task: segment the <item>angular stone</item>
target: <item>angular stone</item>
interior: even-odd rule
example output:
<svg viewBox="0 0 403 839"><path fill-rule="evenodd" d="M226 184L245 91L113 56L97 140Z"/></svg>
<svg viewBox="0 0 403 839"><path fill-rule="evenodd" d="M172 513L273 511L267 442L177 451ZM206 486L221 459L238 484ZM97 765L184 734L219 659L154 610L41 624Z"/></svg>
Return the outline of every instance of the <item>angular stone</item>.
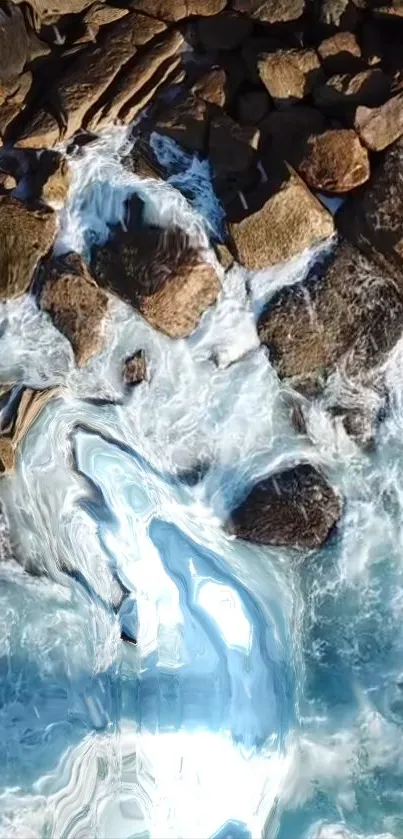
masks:
<svg viewBox="0 0 403 839"><path fill-rule="evenodd" d="M5 98L0 108L0 134L4 137L7 133L9 126L18 115L25 109L27 97L32 85L32 73L28 71L20 76L17 80L9 85L9 94Z"/></svg>
<svg viewBox="0 0 403 839"><path fill-rule="evenodd" d="M303 15L305 8L305 0L262 0L232 0L232 6L235 10L244 14L251 18L260 22L273 24L297 20Z"/></svg>
<svg viewBox="0 0 403 839"><path fill-rule="evenodd" d="M255 160L260 134L258 128L246 126L241 126L224 113L220 113L211 120L208 144L208 155L216 178L220 179L229 175L233 176L247 170Z"/></svg>
<svg viewBox="0 0 403 839"><path fill-rule="evenodd" d="M146 379L147 372L145 354L144 350L139 350L126 360L124 366L124 371L123 375L125 384L132 387L140 383Z"/></svg>
<svg viewBox="0 0 403 839"><path fill-rule="evenodd" d="M381 105L388 97L390 90L390 80L380 69L376 68L363 71L354 75L348 74L336 75L328 79L327 83L315 89L313 96L317 106L332 111L339 111L349 107L354 108L360 105L373 106Z"/></svg>
<svg viewBox="0 0 403 839"><path fill-rule="evenodd" d="M231 223L230 232L238 257L238 261L250 270L257 270L289 260L295 257L307 248L311 248L332 235L334 231L333 218L307 188L303 181L290 168L277 189L268 197L260 208L239 222Z"/></svg>
<svg viewBox="0 0 403 839"><path fill-rule="evenodd" d="M205 51L210 52L225 50L233 50L240 46L250 33L253 26L252 21L247 18L232 12L223 12L220 16L214 17L200 18L197 24L197 34L201 45Z"/></svg>
<svg viewBox="0 0 403 839"><path fill-rule="evenodd" d="M85 124L85 118L109 86L125 63L134 57L137 47L141 46L165 28L164 24L133 12L107 27L99 46L89 46L83 52L62 74L57 82L57 100L59 104L61 121L64 125L61 131L54 119L43 109L36 113L28 122L15 145L29 147L40 147L40 142L44 140L49 144L53 144L61 138L68 139Z"/></svg>
<svg viewBox="0 0 403 839"><path fill-rule="evenodd" d="M0 197L0 299L4 300L17 297L23 294L27 291L32 280L34 272L41 258L47 254L53 243L56 232L56 217L53 211L43 206L28 206L14 198L5 195Z"/></svg>
<svg viewBox="0 0 403 839"><path fill-rule="evenodd" d="M266 165L266 156L269 171L273 159L284 159L291 163L298 159L300 145L311 135L324 131L326 127L326 120L319 110L305 105L297 105L290 109L282 111L273 110L259 126L262 138L262 144L267 154L263 155L263 165Z"/></svg>
<svg viewBox="0 0 403 839"><path fill-rule="evenodd" d="M116 8L103 3L94 3L86 12L83 18L84 23L92 27L97 31L101 26L108 25L127 15L129 10L125 8Z"/></svg>
<svg viewBox="0 0 403 839"><path fill-rule="evenodd" d="M123 68L111 89L110 96L105 104L88 123L88 129L93 130L102 128L113 123L127 104L137 96L141 96L141 107L143 107L145 88L149 99L154 95L159 86L158 82L160 78L158 73L168 59L178 52L184 41L184 36L180 32L172 31L163 36L160 42L154 45L143 55L139 56L135 63L127 68ZM172 69L171 63L168 70ZM173 66L177 66L177 61Z"/></svg>
<svg viewBox="0 0 403 839"><path fill-rule="evenodd" d="M384 159L375 170L369 183L361 190L359 194L346 203L337 214L337 222L341 231L346 238L378 262L379 266L385 266L386 270L393 273L401 288L403 288L403 233L402 229L403 207L403 139L399 138L385 153Z"/></svg>
<svg viewBox="0 0 403 839"><path fill-rule="evenodd" d="M356 188L367 181L370 175L370 165L367 151L361 144L355 131L346 129L331 129L323 133L312 136L306 142L301 150L301 157L297 167L300 174L311 188L330 193L344 193Z"/></svg>
<svg viewBox="0 0 403 839"><path fill-rule="evenodd" d="M205 101L223 108L227 104L228 94L228 83L226 71L221 68L213 69L202 76L192 87L192 93Z"/></svg>
<svg viewBox="0 0 403 839"><path fill-rule="evenodd" d="M245 500L231 515L231 529L239 538L260 544L301 549L318 549L326 540L342 514L342 501L320 472L309 463L301 463L297 465L274 474L256 484Z"/></svg>
<svg viewBox="0 0 403 839"><path fill-rule="evenodd" d="M61 209L64 205L66 201L70 185L70 174L67 159L57 152L53 151L43 151L39 158L33 171L32 184L31 184L34 194L55 209Z"/></svg>
<svg viewBox="0 0 403 839"><path fill-rule="evenodd" d="M391 276L348 243L343 242L336 250L322 270L319 279L316 271L304 282L280 290L269 302L259 319L258 330L260 341L268 347L270 359L281 378L291 379L294 385L316 389L340 363L349 376L362 377L382 363L401 336L403 328L403 297Z"/></svg>
<svg viewBox="0 0 403 839"><path fill-rule="evenodd" d="M185 148L198 152L205 152L209 118L209 107L207 103L192 94L188 94L184 99L165 108L157 117L154 124L154 130L161 134L169 137Z"/></svg>
<svg viewBox="0 0 403 839"><path fill-rule="evenodd" d="M131 0L131 7L157 18L170 22L175 22L191 16L212 16L218 14L225 9L228 0Z"/></svg>
<svg viewBox="0 0 403 839"><path fill-rule="evenodd" d="M403 93L401 93L386 102L385 104L377 108L367 108L363 106L357 108L355 119L355 128L365 146L373 151L381 151L397 140L403 133Z"/></svg>
<svg viewBox="0 0 403 839"><path fill-rule="evenodd" d="M61 16L69 14L76 14L81 12L92 4L92 0L30 0L30 5L37 20L44 24L56 24Z"/></svg>
<svg viewBox="0 0 403 839"><path fill-rule="evenodd" d="M8 474L14 471L15 468L16 458L15 448L11 439L6 436L0 436L0 474Z"/></svg>
<svg viewBox="0 0 403 839"><path fill-rule="evenodd" d="M93 269L96 277L112 291L132 304L153 327L173 338L187 337L197 326L204 311L215 303L220 289L218 277L213 266L205 261L202 254L192 247L186 234L178 228L166 229L142 225L136 212L127 220L128 228L117 227L106 245L93 248Z"/></svg>
<svg viewBox="0 0 403 839"><path fill-rule="evenodd" d="M62 259L49 261L45 267L45 279L40 298L40 305L43 310L49 313L55 326L71 343L78 366L82 366L103 349L103 327L108 305L107 295L98 286L91 276L83 260L76 254L71 253Z"/></svg>
<svg viewBox="0 0 403 839"><path fill-rule="evenodd" d="M225 244L220 243L215 246L215 250L218 260L225 271L229 269L234 263L234 258L229 249Z"/></svg>
<svg viewBox="0 0 403 839"><path fill-rule="evenodd" d="M322 71L317 53L311 49L284 49L269 53L260 53L257 58L258 71L261 79L277 106L284 107L291 105L307 96L323 79Z"/></svg>
<svg viewBox="0 0 403 839"><path fill-rule="evenodd" d="M238 97L236 105L238 118L241 124L248 125L258 124L266 117L270 109L270 99L267 93L263 90L254 90L244 92Z"/></svg>
<svg viewBox="0 0 403 839"><path fill-rule="evenodd" d="M355 28L359 20L357 5L351 0L322 0L321 4L320 15L321 21L329 25L344 29L351 29Z"/></svg>
<svg viewBox="0 0 403 839"><path fill-rule="evenodd" d="M1 189L6 191L10 191L14 189L16 185L16 180L14 176L7 173L8 172L0 171L0 183Z"/></svg>
<svg viewBox="0 0 403 839"><path fill-rule="evenodd" d="M361 50L356 38L354 34L350 32L339 32L334 35L322 41L318 48L318 52L325 72L329 75L351 73L355 73L362 67Z"/></svg>

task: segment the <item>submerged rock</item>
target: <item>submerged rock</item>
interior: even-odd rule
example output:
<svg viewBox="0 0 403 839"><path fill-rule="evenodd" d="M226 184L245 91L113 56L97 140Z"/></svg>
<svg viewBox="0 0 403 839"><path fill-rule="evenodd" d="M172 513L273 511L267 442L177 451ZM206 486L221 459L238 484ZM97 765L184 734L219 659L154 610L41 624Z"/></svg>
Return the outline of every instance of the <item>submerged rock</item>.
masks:
<svg viewBox="0 0 403 839"><path fill-rule="evenodd" d="M300 178L288 167L278 188L267 197L266 191L262 191L262 202L260 208L243 219L230 225L230 234L238 256L238 261L250 270L256 270L292 259L301 253L304 249L312 247L333 234L334 228L332 216L311 193Z"/></svg>
<svg viewBox="0 0 403 839"><path fill-rule="evenodd" d="M300 174L311 188L330 193L344 193L356 188L367 181L370 175L370 166L367 150L361 144L355 131L346 129L331 129L323 133L314 135L309 138L301 149L301 158L297 167Z"/></svg>
<svg viewBox="0 0 403 839"><path fill-rule="evenodd" d="M62 259L50 261L45 267L45 279L40 298L40 305L43 310L49 313L56 328L65 335L72 345L77 363L80 367L101 351L103 343L103 326L108 306L107 295L98 286L90 274L83 260L77 254L71 253Z"/></svg>
<svg viewBox="0 0 403 839"><path fill-rule="evenodd" d="M125 361L123 375L125 384L126 384L132 387L140 383L146 379L147 371L145 354L144 350L140 349Z"/></svg>
<svg viewBox="0 0 403 839"><path fill-rule="evenodd" d="M302 463L271 476L257 484L238 508L232 512L230 524L231 528L239 538L266 545L303 549L319 548L326 540L342 513L342 501L320 472L309 463Z"/></svg>
<svg viewBox="0 0 403 839"><path fill-rule="evenodd" d="M56 216L51 209L42 205L27 205L15 198L4 195L0 195L0 299L4 300L17 297L25 293L28 289L33 278L34 272L39 262L49 251L53 243L56 232Z"/></svg>
<svg viewBox="0 0 403 839"><path fill-rule="evenodd" d="M349 375L358 377L366 374L382 362L401 336L403 329L403 297L393 279L351 245L343 242L331 257L319 279L315 274L302 283L284 288L273 297L259 319L258 332L260 340L268 347L270 359L281 378L291 378L304 388L315 389L315 384L321 385L331 371L342 361Z"/></svg>
<svg viewBox="0 0 403 839"><path fill-rule="evenodd" d="M205 261L202 254L192 246L186 233L178 228L164 229L152 226L142 226L133 218L127 229L118 226L106 245L94 247L92 262L95 276L112 291L134 306L151 325L173 338L186 337L196 328L204 311L216 301L220 288L219 280L213 265Z"/></svg>

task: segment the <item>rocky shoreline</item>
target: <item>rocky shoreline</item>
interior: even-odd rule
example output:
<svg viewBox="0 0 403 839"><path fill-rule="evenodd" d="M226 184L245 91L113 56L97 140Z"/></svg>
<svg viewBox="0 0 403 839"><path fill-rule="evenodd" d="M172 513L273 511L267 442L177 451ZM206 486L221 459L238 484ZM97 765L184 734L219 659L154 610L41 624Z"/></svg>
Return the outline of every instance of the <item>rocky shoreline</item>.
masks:
<svg viewBox="0 0 403 839"><path fill-rule="evenodd" d="M353 381L383 390L382 366L403 333L403 255L401 221L403 214L403 61L400 44L403 33L403 6L367 0L137 0L112 4L79 0L36 0L31 4L4 3L1 11L0 104L0 295L3 302L30 292L71 344L79 367L102 351L109 295L115 295L132 305L151 326L173 339L188 337L220 295L222 273L238 261L249 273L292 260L305 251L332 240L332 250L302 283L281 288L268 302L257 321L258 336L280 378L302 395L297 417L299 433L305 433L303 403L323 393L330 375L339 369ZM166 179L170 174L155 156L151 139L156 134L176 142L181 148L209 161L213 185L226 216L222 240L211 237L218 261L194 246L180 228L162 229L147 223L140 197L128 199L123 222L112 229L108 242L93 247L89 266L78 254L51 255L57 232L57 212L67 200L70 176L66 154L52 148L62 143L77 154L107 126L133 124L136 143L125 164L141 178ZM259 482L233 515L228 527L240 537L269 544L313 549L323 543L341 516L342 504L320 472L305 463ZM13 425L2 420L0 457L5 474L14 468L15 447L51 393L24 390ZM360 405L332 405L333 414L342 416L346 431L361 445L371 443L378 416L368 417ZM141 351L127 361L121 377L129 388L147 378L147 360ZM3 405L8 402L21 382L3 384ZM340 208L333 216L328 207L330 198L342 199Z"/></svg>

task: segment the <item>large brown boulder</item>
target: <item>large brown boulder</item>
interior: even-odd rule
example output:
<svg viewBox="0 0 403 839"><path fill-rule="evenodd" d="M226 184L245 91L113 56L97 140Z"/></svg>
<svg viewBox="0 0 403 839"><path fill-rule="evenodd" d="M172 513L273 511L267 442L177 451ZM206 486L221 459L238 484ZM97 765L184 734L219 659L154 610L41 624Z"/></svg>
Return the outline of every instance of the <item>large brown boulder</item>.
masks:
<svg viewBox="0 0 403 839"><path fill-rule="evenodd" d="M222 14L216 17L210 17L200 18L197 24L197 33L199 41L203 49L208 52L212 52L224 50L232 50L240 46L250 33L253 25L251 20L245 17L229 11Z"/></svg>
<svg viewBox="0 0 403 839"><path fill-rule="evenodd" d="M335 251L319 278L315 275L309 277L305 282L284 288L272 298L260 317L258 324L259 339L268 347L270 359L281 378L291 379L296 386L314 390L322 385L329 373L341 363L350 376L364 376L384 361L388 353L400 338L403 328L403 297L392 277L348 243L342 243Z"/></svg>
<svg viewBox="0 0 403 839"><path fill-rule="evenodd" d="M381 104L387 99L390 92L390 80L380 69L376 68L362 71L354 75L348 74L341 74L333 76L323 85L316 88L313 95L316 105L320 108L336 113L348 109L353 109L360 105L377 106Z"/></svg>
<svg viewBox="0 0 403 839"><path fill-rule="evenodd" d="M156 118L153 126L154 130L161 134L169 137L187 149L198 152L205 152L209 123L209 104L204 100L190 93L178 102L166 107Z"/></svg>
<svg viewBox="0 0 403 839"><path fill-rule="evenodd" d="M0 299L4 300L20 296L27 291L33 278L34 272L41 258L47 254L53 243L56 232L56 216L51 209L43 205L28 206L17 199L5 195L0 197Z"/></svg>
<svg viewBox="0 0 403 839"><path fill-rule="evenodd" d="M322 41L318 48L318 53L325 71L329 75L349 73L355 73L362 68L361 49L353 32L339 32Z"/></svg>
<svg viewBox="0 0 403 839"><path fill-rule="evenodd" d="M89 272L84 262L78 254L70 253L62 259L49 261L45 267L45 278L40 297L40 305L43 310L49 313L55 326L71 343L78 366L82 366L103 349L103 327L108 305L107 295L98 286Z"/></svg>
<svg viewBox="0 0 403 839"><path fill-rule="evenodd" d="M338 224L345 237L377 261L380 266L385 266L387 270L392 272L403 289L403 234L402 229L403 207L403 139L401 138L385 152L383 161L376 168L370 181L357 196L347 202L337 215Z"/></svg>
<svg viewBox="0 0 403 839"><path fill-rule="evenodd" d="M359 4L355 4L354 0L321 0L320 5L320 18L323 23L343 29L351 29L355 28L359 20L357 7Z"/></svg>
<svg viewBox="0 0 403 839"><path fill-rule="evenodd" d="M59 110L58 121L44 107L35 112L19 135L16 146L37 148L53 145L62 138L68 139L83 126L97 103L113 81L122 67L135 56L137 48L165 29L165 24L132 12L107 27L99 44L86 47L82 53L58 78L54 94Z"/></svg>
<svg viewBox="0 0 403 839"><path fill-rule="evenodd" d="M173 338L186 337L196 328L204 311L215 303L220 289L218 277L213 266L205 261L202 254L192 247L186 234L178 228L164 229L151 226L143 226L134 220L135 213L126 229L117 227L107 244L93 249L93 270L99 281L135 307L152 326Z"/></svg>
<svg viewBox="0 0 403 839"><path fill-rule="evenodd" d="M293 164L298 161L301 144L311 135L323 132L326 127L326 119L318 109L304 105L297 105L292 108L285 110L273 110L259 125L264 150L262 156L263 165L270 171L273 159L284 159Z"/></svg>
<svg viewBox="0 0 403 839"><path fill-rule="evenodd" d="M0 84L9 80L16 81L23 71L26 64L41 56L46 55L50 52L49 46L38 38L35 33L27 28L21 9L13 3L3 3L0 18Z"/></svg>
<svg viewBox="0 0 403 839"><path fill-rule="evenodd" d="M232 0L232 8L259 22L273 24L297 20L303 15L305 8L305 0L262 0Z"/></svg>
<svg viewBox="0 0 403 839"><path fill-rule="evenodd" d="M367 150L361 144L355 131L346 129L331 129L323 133L311 136L301 149L301 156L297 167L300 174L311 188L320 190L329 193L342 193L350 191L364 183L368 180L370 173L370 166Z"/></svg>
<svg viewBox="0 0 403 839"><path fill-rule="evenodd" d="M226 114L223 112L218 114L211 120L208 141L208 155L216 178L220 179L230 176L235 176L248 170L256 157L260 134L257 128L249 126L241 126Z"/></svg>
<svg viewBox="0 0 403 839"><path fill-rule="evenodd" d="M399 93L398 95L392 98L378 108L368 108L364 106L357 108L355 119L355 129L359 135L361 140L366 147L373 151L381 151L397 140L403 133L403 94Z"/></svg>
<svg viewBox="0 0 403 839"><path fill-rule="evenodd" d="M320 472L309 463L301 463L270 476L256 484L245 500L231 513L230 529L241 539L266 545L303 549L318 549L326 540L342 515L342 501Z"/></svg>
<svg viewBox="0 0 403 839"><path fill-rule="evenodd" d="M322 81L323 73L317 53L312 49L280 49L269 53L260 52L257 57L257 66L260 78L278 107L286 107L295 103L307 96Z"/></svg>
<svg viewBox="0 0 403 839"><path fill-rule="evenodd" d="M191 16L212 16L218 14L225 9L228 0L131 0L131 7L147 14L165 21L173 22L187 18Z"/></svg>
<svg viewBox="0 0 403 839"><path fill-rule="evenodd" d="M211 104L213 104L219 107L224 107L228 102L228 82L227 75L224 69L220 68L214 68L201 76L194 84L191 90L196 96Z"/></svg>
<svg viewBox="0 0 403 839"><path fill-rule="evenodd" d="M307 248L311 248L332 235L334 231L333 219L330 214L311 193L303 182L289 167L277 188L273 191L262 191L262 201L259 208L241 220L230 225L230 234L240 263L251 270L257 270L289 260L295 257Z"/></svg>
<svg viewBox="0 0 403 839"><path fill-rule="evenodd" d="M19 114L25 109L27 102L27 98L32 86L33 79L31 71L26 71L16 78L4 83L1 88L0 123L0 136L4 137L7 133L8 127Z"/></svg>
<svg viewBox="0 0 403 839"><path fill-rule="evenodd" d="M249 90L240 94L236 103L237 116L241 124L246 125L256 125L262 121L268 114L271 108L270 98L265 90Z"/></svg>

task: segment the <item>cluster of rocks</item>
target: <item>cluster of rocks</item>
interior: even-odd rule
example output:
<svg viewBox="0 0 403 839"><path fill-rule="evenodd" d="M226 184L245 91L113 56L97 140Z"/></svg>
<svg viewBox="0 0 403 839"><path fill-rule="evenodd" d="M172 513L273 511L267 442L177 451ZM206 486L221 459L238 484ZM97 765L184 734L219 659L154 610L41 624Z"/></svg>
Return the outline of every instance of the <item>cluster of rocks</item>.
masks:
<svg viewBox="0 0 403 839"><path fill-rule="evenodd" d="M63 140L79 146L113 123L136 123L136 144L127 164L141 177L165 178L168 173L155 157L150 139L154 132L209 160L214 187L226 213L225 238L213 244L225 269L236 260L251 272L284 262L339 234L332 251L301 284L284 288L272 297L258 319L258 335L279 375L308 397L321 391L329 375L341 366L349 377L369 381L403 333L403 238L401 233L403 164L403 17L400 4L365 0L138 0L107 2L83 0L32 0L21 5L5 0L0 15L0 299L5 300L27 293L41 268L34 291L39 305L70 342L79 366L101 351L110 292L130 303L153 327L171 338L185 338L196 328L205 310L216 302L221 285L216 265L177 228L163 230L146 222L142 201L134 194L127 203L125 219L111 230L109 241L93 248L89 266L74 252L57 259L51 254L56 231L56 210L64 204L70 183L66 159L51 148ZM305 462L260 482L231 517L231 527L238 536L270 544L309 548L322 544L341 514L341 501L319 472ZM146 379L146 360L142 350L126 360L123 375L127 388ZM4 427L0 441L4 468L11 468L17 432ZM334 218L327 208L326 196L347 199ZM346 418L346 428L356 427L357 411Z"/></svg>

